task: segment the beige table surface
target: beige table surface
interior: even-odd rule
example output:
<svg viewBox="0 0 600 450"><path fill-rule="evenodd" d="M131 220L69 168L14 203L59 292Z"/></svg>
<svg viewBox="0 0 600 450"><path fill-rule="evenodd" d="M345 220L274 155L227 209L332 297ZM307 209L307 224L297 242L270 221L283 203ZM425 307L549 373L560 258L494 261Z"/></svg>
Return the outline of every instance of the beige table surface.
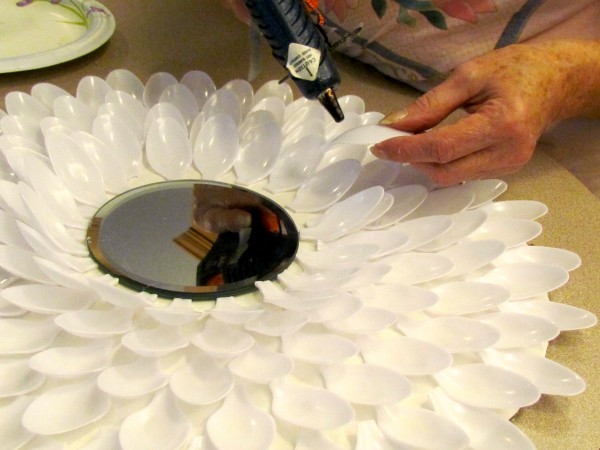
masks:
<svg viewBox="0 0 600 450"><path fill-rule="evenodd" d="M116 17L117 29L108 43L91 54L55 67L26 72L0 75L0 108L6 94L12 91L30 91L32 85L42 81L51 82L73 93L79 80L86 75L106 76L112 69L123 68L131 70L144 81L154 72L167 71L179 77L189 70L205 70L219 86L232 79L246 78L248 67L246 29L235 21L217 0L102 0ZM500 199L525 199L541 201L549 207L549 212L541 221L545 231L533 244L564 248L578 253L583 261L582 266L573 272L569 283L552 294L552 300L578 306L599 314L600 308L600 201L586 190L571 174L542 151L538 151L528 166L518 174L505 178L510 188ZM536 444L539 449L573 450L598 450L600 446L600 378L599 374L600 327L585 330L562 333L548 348L549 357L571 368L585 378L589 388L582 394L572 398L544 397L535 405L521 411L514 420ZM401 107L416 96L414 91L379 74L375 70L339 56L343 79L339 94L356 94L364 99L368 109L384 112ZM282 69L269 57L265 56L265 70L253 84L257 87L269 80L282 77Z"/></svg>

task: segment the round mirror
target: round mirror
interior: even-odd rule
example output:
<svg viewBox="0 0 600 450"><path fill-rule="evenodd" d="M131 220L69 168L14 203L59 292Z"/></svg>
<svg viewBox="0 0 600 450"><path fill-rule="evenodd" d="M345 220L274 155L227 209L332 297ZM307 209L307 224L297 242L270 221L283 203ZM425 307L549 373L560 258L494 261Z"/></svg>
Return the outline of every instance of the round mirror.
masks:
<svg viewBox="0 0 600 450"><path fill-rule="evenodd" d="M102 270L118 278L122 284L139 291L146 291L170 298L178 297L205 300L245 293L255 289L255 281L273 279L292 263L298 248L298 231L293 221L286 211L271 200L253 191L224 183L191 180L182 180L151 184L128 191L112 199L99 209L92 219L86 236L90 253Z"/></svg>

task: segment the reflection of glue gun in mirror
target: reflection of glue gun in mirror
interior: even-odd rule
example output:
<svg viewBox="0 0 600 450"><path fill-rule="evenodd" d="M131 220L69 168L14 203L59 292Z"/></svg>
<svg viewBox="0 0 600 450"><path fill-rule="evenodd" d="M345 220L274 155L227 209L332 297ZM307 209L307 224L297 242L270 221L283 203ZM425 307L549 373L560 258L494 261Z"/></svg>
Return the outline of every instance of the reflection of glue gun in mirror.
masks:
<svg viewBox="0 0 600 450"><path fill-rule="evenodd" d="M206 253L201 258L197 272L197 285L220 285L254 278L259 279L273 270L280 263L282 255L289 253L287 246L292 244L283 230L278 215L263 205L260 199L246 192L235 190L225 190L208 185L196 185L194 191L194 210L193 228L204 235L212 236L214 240Z"/></svg>
<svg viewBox="0 0 600 450"><path fill-rule="evenodd" d="M250 12L253 19L270 45L274 56L282 66L286 67L301 93L308 99L317 99L338 123L345 118L336 96L335 91L340 82L340 77L331 57L331 53L326 39L311 18L307 6L315 2L307 2L300 0L245 0L246 5Z"/></svg>

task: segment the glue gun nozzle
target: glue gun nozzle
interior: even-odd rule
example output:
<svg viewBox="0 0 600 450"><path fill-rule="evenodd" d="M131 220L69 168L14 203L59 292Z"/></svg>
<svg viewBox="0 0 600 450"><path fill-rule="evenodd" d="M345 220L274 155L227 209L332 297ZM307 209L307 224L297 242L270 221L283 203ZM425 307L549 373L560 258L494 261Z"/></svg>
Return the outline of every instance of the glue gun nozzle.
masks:
<svg viewBox="0 0 600 450"><path fill-rule="evenodd" d="M331 86L318 96L318 100L321 104L328 112L336 122L340 122L344 120L344 114L340 106L334 90Z"/></svg>

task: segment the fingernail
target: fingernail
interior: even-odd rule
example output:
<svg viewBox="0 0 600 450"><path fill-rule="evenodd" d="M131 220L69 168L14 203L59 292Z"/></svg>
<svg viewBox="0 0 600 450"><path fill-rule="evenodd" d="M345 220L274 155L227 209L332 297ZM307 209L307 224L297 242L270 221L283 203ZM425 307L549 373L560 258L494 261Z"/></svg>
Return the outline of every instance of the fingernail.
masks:
<svg viewBox="0 0 600 450"><path fill-rule="evenodd" d="M380 124L385 125L390 125L404 118L408 115L408 113L406 109L401 110L393 112L387 115L382 119L381 118Z"/></svg>
<svg viewBox="0 0 600 450"><path fill-rule="evenodd" d="M383 152L379 147L378 149L377 144L374 144L369 147L369 151L375 156L378 158L385 158L385 152Z"/></svg>

